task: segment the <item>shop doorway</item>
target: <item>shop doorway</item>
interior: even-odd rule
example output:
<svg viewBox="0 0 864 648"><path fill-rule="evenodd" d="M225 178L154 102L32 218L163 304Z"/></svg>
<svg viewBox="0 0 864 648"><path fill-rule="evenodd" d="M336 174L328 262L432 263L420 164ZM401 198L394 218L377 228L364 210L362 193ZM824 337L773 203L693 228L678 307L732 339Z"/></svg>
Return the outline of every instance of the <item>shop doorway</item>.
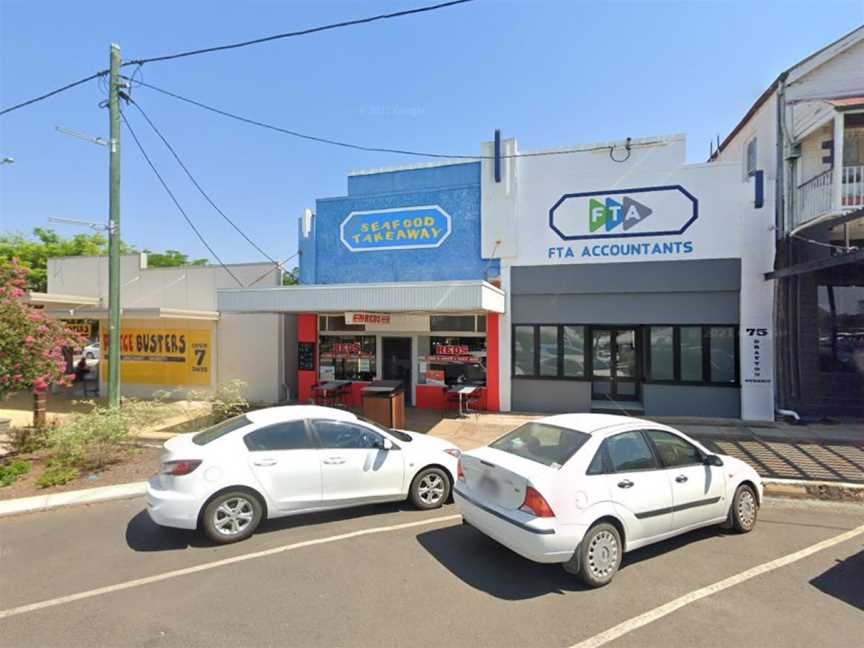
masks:
<svg viewBox="0 0 864 648"><path fill-rule="evenodd" d="M591 329L592 395L592 400L609 402L626 401L637 401L639 397L639 367L638 332L636 328L605 327L596 327Z"/></svg>
<svg viewBox="0 0 864 648"><path fill-rule="evenodd" d="M382 337L382 380L400 380L406 393L406 400L410 403L412 394L411 385L412 364L411 359L411 337Z"/></svg>

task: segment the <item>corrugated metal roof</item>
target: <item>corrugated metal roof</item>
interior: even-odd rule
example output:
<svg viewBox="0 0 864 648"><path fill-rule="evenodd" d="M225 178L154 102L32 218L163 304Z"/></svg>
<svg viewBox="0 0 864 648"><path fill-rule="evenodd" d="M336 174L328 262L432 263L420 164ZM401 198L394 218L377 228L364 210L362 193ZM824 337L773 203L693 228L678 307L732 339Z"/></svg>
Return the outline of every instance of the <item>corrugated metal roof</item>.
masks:
<svg viewBox="0 0 864 648"><path fill-rule="evenodd" d="M466 281L315 285L249 289L227 289L217 291L218 311L247 313L258 312L315 313L357 311L388 312L474 312L479 311L503 313L505 305L504 294L502 290L484 281Z"/></svg>

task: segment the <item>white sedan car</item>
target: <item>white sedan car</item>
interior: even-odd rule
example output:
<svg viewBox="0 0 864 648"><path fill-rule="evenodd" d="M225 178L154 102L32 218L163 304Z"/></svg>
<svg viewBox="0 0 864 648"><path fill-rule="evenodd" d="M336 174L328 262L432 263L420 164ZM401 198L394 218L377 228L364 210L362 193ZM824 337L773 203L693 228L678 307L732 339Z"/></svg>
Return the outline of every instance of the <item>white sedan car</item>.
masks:
<svg viewBox="0 0 864 648"><path fill-rule="evenodd" d="M460 451L449 442L430 436L383 428L343 410L313 406L284 406L258 410L222 422L201 432L179 435L166 442L160 472L150 479L147 490L147 512L157 525L188 529L201 528L214 542L225 543L239 541L251 535L263 519L372 503L409 499L419 509L439 508L449 497Z"/></svg>
<svg viewBox="0 0 864 648"><path fill-rule="evenodd" d="M732 457L716 455L675 429L654 422L627 417L596 414L555 415L525 424L487 446L463 454L459 462L454 498L465 522L522 556L541 563L562 563L567 571L580 576L591 587L606 585L618 570L623 553L704 526L722 524L739 532L749 532L754 526L763 491L761 478L749 465Z"/></svg>

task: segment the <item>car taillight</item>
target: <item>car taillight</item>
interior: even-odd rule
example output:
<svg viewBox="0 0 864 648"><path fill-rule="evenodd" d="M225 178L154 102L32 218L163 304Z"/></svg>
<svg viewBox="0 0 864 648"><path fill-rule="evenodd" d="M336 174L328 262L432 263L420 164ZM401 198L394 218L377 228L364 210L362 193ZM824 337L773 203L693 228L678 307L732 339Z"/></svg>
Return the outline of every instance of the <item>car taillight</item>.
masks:
<svg viewBox="0 0 864 648"><path fill-rule="evenodd" d="M460 457L457 464L457 481L465 481L465 477L463 467L462 459Z"/></svg>
<svg viewBox="0 0 864 648"><path fill-rule="evenodd" d="M163 465L162 473L177 476L187 475L192 472L202 463L201 460L181 460L165 462Z"/></svg>
<svg viewBox="0 0 864 648"><path fill-rule="evenodd" d="M543 518L555 517L555 514L545 499L537 490L530 486L527 486L525 494L525 498L520 510L529 513L538 517L545 517Z"/></svg>

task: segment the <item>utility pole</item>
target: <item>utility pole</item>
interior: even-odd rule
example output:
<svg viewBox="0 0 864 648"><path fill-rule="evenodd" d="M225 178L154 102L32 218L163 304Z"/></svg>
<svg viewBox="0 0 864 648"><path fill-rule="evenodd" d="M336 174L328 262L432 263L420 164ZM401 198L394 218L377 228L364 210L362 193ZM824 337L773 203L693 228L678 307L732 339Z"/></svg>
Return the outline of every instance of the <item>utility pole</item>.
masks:
<svg viewBox="0 0 864 648"><path fill-rule="evenodd" d="M121 122L119 98L121 80L120 75L121 60L119 45L112 44L110 50L109 101L108 99L110 135L109 206L109 326L108 373L108 406L114 410L120 406L120 225L120 140Z"/></svg>

